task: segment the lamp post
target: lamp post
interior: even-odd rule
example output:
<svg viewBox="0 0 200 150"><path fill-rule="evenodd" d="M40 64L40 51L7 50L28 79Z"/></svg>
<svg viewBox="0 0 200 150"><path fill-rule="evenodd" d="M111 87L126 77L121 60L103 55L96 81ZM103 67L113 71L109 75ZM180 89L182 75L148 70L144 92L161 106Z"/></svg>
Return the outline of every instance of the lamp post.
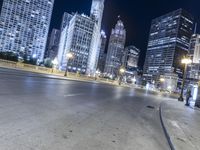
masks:
<svg viewBox="0 0 200 150"><path fill-rule="evenodd" d="M56 57L52 62L53 65L52 70L52 74L55 67L56 68L58 64L58 59Z"/></svg>
<svg viewBox="0 0 200 150"><path fill-rule="evenodd" d="M123 75L126 71L124 67L121 67L119 71L120 75L119 81L119 85L121 85Z"/></svg>
<svg viewBox="0 0 200 150"><path fill-rule="evenodd" d="M192 63L192 60L188 58L183 58L185 59L182 59L181 63L184 64L183 80L182 85L180 97L177 99L182 102L184 101L183 95L186 78L187 72L187 66Z"/></svg>
<svg viewBox="0 0 200 150"><path fill-rule="evenodd" d="M66 56L68 60L70 60L74 58L74 57L73 53L69 52L69 54L68 52ZM66 68L64 76L66 76L67 78L68 74L68 66L66 64Z"/></svg>
<svg viewBox="0 0 200 150"><path fill-rule="evenodd" d="M161 77L160 80L160 90L164 90L164 88L165 78Z"/></svg>
<svg viewBox="0 0 200 150"><path fill-rule="evenodd" d="M96 81L99 77L101 73L98 69L95 73L95 79Z"/></svg>

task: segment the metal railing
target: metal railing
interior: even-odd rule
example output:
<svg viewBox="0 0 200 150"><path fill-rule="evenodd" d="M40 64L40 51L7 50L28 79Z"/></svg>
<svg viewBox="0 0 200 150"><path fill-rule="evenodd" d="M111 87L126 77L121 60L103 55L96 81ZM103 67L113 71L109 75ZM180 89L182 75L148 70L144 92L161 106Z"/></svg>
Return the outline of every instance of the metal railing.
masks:
<svg viewBox="0 0 200 150"><path fill-rule="evenodd" d="M41 73L55 75L64 77L64 71L61 71L56 69L48 68L40 66L32 65L19 62L16 62L5 60L0 59L0 67L14 69L18 69L20 70L33 72L37 73ZM67 76L67 78L69 78L79 80L90 81L94 81L94 80L98 81L102 83L107 83L115 85L119 84L117 83L119 82L103 78L99 78L91 77L77 73L73 73L69 72Z"/></svg>

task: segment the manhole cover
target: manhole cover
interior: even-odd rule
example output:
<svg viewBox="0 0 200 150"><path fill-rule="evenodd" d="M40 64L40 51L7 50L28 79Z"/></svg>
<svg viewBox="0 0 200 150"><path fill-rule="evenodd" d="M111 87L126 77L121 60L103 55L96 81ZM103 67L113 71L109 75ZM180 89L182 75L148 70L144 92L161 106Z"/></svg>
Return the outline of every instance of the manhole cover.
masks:
<svg viewBox="0 0 200 150"><path fill-rule="evenodd" d="M151 109L155 109L155 107L153 106L147 106L147 108Z"/></svg>

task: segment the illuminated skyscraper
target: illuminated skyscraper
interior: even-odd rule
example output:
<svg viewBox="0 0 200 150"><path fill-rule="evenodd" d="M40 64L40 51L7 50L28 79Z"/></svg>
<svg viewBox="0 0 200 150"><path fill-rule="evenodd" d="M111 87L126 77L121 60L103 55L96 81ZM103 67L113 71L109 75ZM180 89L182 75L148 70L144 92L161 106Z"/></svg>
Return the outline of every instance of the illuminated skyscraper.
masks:
<svg viewBox="0 0 200 150"><path fill-rule="evenodd" d="M99 56L101 44L101 27L103 15L104 9L104 1L106 0L93 0L91 9L90 14L91 19L95 21L95 23L93 37L91 45L91 52L90 50L88 61L87 74L94 75L96 72L97 67L98 63Z"/></svg>
<svg viewBox="0 0 200 150"><path fill-rule="evenodd" d="M26 54L28 60L31 56L39 60L37 61L43 61L46 45L48 34L51 18L54 2L54 0L4 0L3 2L0 19L0 29L1 27L0 36L0 51L11 51L20 54L21 57Z"/></svg>
<svg viewBox="0 0 200 150"><path fill-rule="evenodd" d="M191 39L189 51L191 58L193 62L193 63L198 64L196 63L200 63L200 35L198 34L194 34Z"/></svg>
<svg viewBox="0 0 200 150"><path fill-rule="evenodd" d="M163 74L167 73L175 72L180 75L182 74L182 67L181 60L188 52L190 41L191 35L192 37L193 27L193 18L189 13L182 9L177 10L169 13L165 15L152 20L147 51L144 68L144 75L148 81L157 81L160 77L160 75L165 75Z"/></svg>
<svg viewBox="0 0 200 150"><path fill-rule="evenodd" d="M118 20L117 24L116 24L114 29L112 29L112 30L109 42L108 50L107 54L105 67L104 72L107 76L112 77L114 78L118 76L119 70L122 65L122 58L124 50L126 37L126 30L125 30L123 22L120 20Z"/></svg>
<svg viewBox="0 0 200 150"><path fill-rule="evenodd" d="M72 14L65 13L63 19L61 27L61 36L60 40L58 56L59 66L62 70L66 68L70 71L76 72L78 71L84 74L93 75L95 74L97 67L100 49L101 43L101 39L100 41L101 35L101 25L103 13L104 5L104 0L93 0L92 5L91 12L90 16L85 15L83 14L81 15L76 13L71 15ZM65 56L69 53L73 53L74 57L73 60L68 60Z"/></svg>
<svg viewBox="0 0 200 150"><path fill-rule="evenodd" d="M47 51L47 57L51 59L53 59L57 56L58 52L58 48L60 39L60 30L56 29L52 29L52 31L50 35L48 40Z"/></svg>
<svg viewBox="0 0 200 150"><path fill-rule="evenodd" d="M188 66L188 73L187 77L191 79L194 79L199 80L200 78L200 35L198 34L194 34L191 39L189 51L189 55L192 60L193 63Z"/></svg>
<svg viewBox="0 0 200 150"><path fill-rule="evenodd" d="M74 14L70 14L66 12L64 12L62 19L60 30L62 31L67 27L65 26L69 26L69 24Z"/></svg>
<svg viewBox="0 0 200 150"><path fill-rule="evenodd" d="M104 31L102 31L101 34L101 43L99 57L98 61L98 65L97 69L102 73L104 72L106 57L106 51L105 53L106 47L107 37Z"/></svg>
<svg viewBox="0 0 200 150"><path fill-rule="evenodd" d="M90 12L91 18L95 20L97 22L97 26L100 28L101 28L102 18L103 18L104 6L104 1L106 0L93 0L92 3L91 11Z"/></svg>
<svg viewBox="0 0 200 150"><path fill-rule="evenodd" d="M59 46L64 46L59 48L58 59L60 67L60 69L65 70L67 66L68 71L75 72L79 71L81 73L86 74L86 73L88 66L88 61L91 50L91 46L94 33L95 22L89 17L85 15L83 15L75 14L72 18L70 22L69 27L67 25L63 31L64 38L61 37L61 42L64 42ZM73 59L68 59L67 56L68 52L73 54Z"/></svg>

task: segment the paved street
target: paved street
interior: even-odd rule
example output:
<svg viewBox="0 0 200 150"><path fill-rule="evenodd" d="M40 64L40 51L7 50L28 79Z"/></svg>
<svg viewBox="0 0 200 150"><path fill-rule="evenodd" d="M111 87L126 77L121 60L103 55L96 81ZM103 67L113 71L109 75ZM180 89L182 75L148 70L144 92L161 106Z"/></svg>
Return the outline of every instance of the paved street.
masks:
<svg viewBox="0 0 200 150"><path fill-rule="evenodd" d="M165 99L158 95L141 90L120 87L103 84L84 82L62 80L43 78L46 75L41 75L5 69L0 69L0 149L3 150L168 150L169 148L161 126L158 109L161 101Z"/></svg>

